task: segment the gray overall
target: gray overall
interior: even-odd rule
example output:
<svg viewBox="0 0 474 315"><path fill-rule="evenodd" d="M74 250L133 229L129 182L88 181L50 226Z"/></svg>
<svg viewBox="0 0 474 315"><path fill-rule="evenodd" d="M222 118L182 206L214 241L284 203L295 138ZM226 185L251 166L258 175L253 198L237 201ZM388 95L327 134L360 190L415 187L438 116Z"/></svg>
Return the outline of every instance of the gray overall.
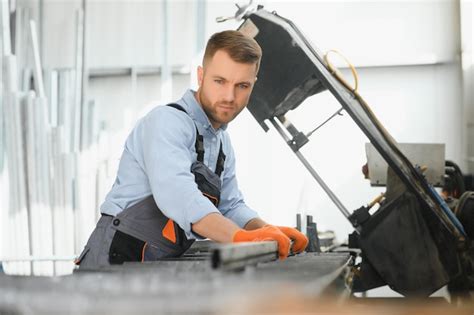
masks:
<svg viewBox="0 0 474 315"><path fill-rule="evenodd" d="M178 257L184 253L192 244L195 240L188 240L182 228L172 220L165 216L155 203L152 195L132 206L125 209L115 217L103 214L99 220L84 249L75 262L82 269L95 269L113 264L119 264L130 261L134 262L153 261L161 258ZM222 150L222 142L221 144L215 174L203 162L204 152L203 138L196 129L197 135L195 144L197 155L197 161L193 163L190 170L194 175L199 190L217 207L220 200L221 183L220 176L224 168L225 156ZM168 105L186 113L182 107L176 104Z"/></svg>

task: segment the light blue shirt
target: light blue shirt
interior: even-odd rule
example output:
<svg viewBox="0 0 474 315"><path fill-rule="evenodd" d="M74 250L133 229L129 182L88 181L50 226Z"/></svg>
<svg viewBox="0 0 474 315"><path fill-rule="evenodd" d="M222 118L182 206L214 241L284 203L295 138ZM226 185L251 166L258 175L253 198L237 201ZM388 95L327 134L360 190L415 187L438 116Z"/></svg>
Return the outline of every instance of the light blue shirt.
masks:
<svg viewBox="0 0 474 315"><path fill-rule="evenodd" d="M161 211L169 218L176 222L185 232L188 239L200 238L191 231L191 225L211 213L219 212L242 228L252 219L258 217L257 213L246 205L238 186L235 171L235 156L225 125L215 131L207 116L196 99L192 90L188 90L180 100L175 102L184 108L188 114L168 106L157 106L136 124L126 141L115 182L100 209L103 214L115 215L153 194L154 200ZM199 191L191 170L191 165L198 158L195 150L196 126L203 137L205 152L203 162L214 172L216 164L221 140L226 159L221 178L222 184L220 204L217 208Z"/></svg>

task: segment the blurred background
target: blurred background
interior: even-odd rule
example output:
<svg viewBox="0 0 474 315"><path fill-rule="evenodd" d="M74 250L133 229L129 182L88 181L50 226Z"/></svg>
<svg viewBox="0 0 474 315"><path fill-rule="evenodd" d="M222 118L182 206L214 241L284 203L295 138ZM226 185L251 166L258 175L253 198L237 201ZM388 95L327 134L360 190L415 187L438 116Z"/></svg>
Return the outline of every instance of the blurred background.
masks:
<svg viewBox="0 0 474 315"><path fill-rule="evenodd" d="M99 207L114 181L125 139L137 120L153 108L179 99L188 88L197 89L196 68L200 64L207 39L217 31L237 28L241 22L231 20L217 24L216 17L235 15L235 1L191 0L2 0L0 120L0 257L5 272L12 274L58 275L72 273L74 256L80 253L99 216ZM319 51L339 50L355 65L359 75L359 91L394 138L403 143L444 143L446 158L457 162L465 173L474 172L474 91L473 25L474 5L470 0L355 1L254 1L293 21ZM296 226L296 213L313 216L320 231L332 230L341 243L353 229L275 131L264 132L248 111L244 111L228 128L236 153L239 184L248 205L258 211L262 218L274 224ZM360 169L367 161L364 145L368 140L346 113L332 120L312 136L310 143L302 149L309 161L348 209L354 210L371 201L383 189L370 186ZM306 133L341 107L328 91L309 98L287 116ZM345 64L336 62L350 82L350 72Z"/></svg>

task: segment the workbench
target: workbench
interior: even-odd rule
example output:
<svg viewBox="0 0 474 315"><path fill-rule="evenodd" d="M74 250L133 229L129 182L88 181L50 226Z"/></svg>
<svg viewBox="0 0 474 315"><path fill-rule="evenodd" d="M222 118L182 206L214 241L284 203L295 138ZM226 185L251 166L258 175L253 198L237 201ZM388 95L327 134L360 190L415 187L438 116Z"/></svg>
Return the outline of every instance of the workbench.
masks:
<svg viewBox="0 0 474 315"><path fill-rule="evenodd" d="M19 314L142 314L150 313L199 314L219 314L254 313L252 310L266 304L292 297L303 298L313 300L326 294L341 300L350 295L350 273L353 257L348 253L304 253L292 256L283 261L279 260L251 265L239 270L229 270L213 269L207 256L198 253L178 260L167 260L144 263L130 263L94 271L80 271L71 275L54 277L0 276L0 313Z"/></svg>

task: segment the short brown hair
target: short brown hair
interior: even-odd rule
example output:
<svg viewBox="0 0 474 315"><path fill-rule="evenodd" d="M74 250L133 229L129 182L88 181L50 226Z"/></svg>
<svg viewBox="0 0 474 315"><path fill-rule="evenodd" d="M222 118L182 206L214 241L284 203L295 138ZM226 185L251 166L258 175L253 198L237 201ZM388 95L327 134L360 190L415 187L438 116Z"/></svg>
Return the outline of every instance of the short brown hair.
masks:
<svg viewBox="0 0 474 315"><path fill-rule="evenodd" d="M258 72L259 67L262 54L261 48L253 38L249 37L238 31L232 30L227 30L212 35L208 41L206 47L203 60L203 65L206 60L211 59L218 50L222 50L228 53L232 60L241 63L256 63L256 72Z"/></svg>

